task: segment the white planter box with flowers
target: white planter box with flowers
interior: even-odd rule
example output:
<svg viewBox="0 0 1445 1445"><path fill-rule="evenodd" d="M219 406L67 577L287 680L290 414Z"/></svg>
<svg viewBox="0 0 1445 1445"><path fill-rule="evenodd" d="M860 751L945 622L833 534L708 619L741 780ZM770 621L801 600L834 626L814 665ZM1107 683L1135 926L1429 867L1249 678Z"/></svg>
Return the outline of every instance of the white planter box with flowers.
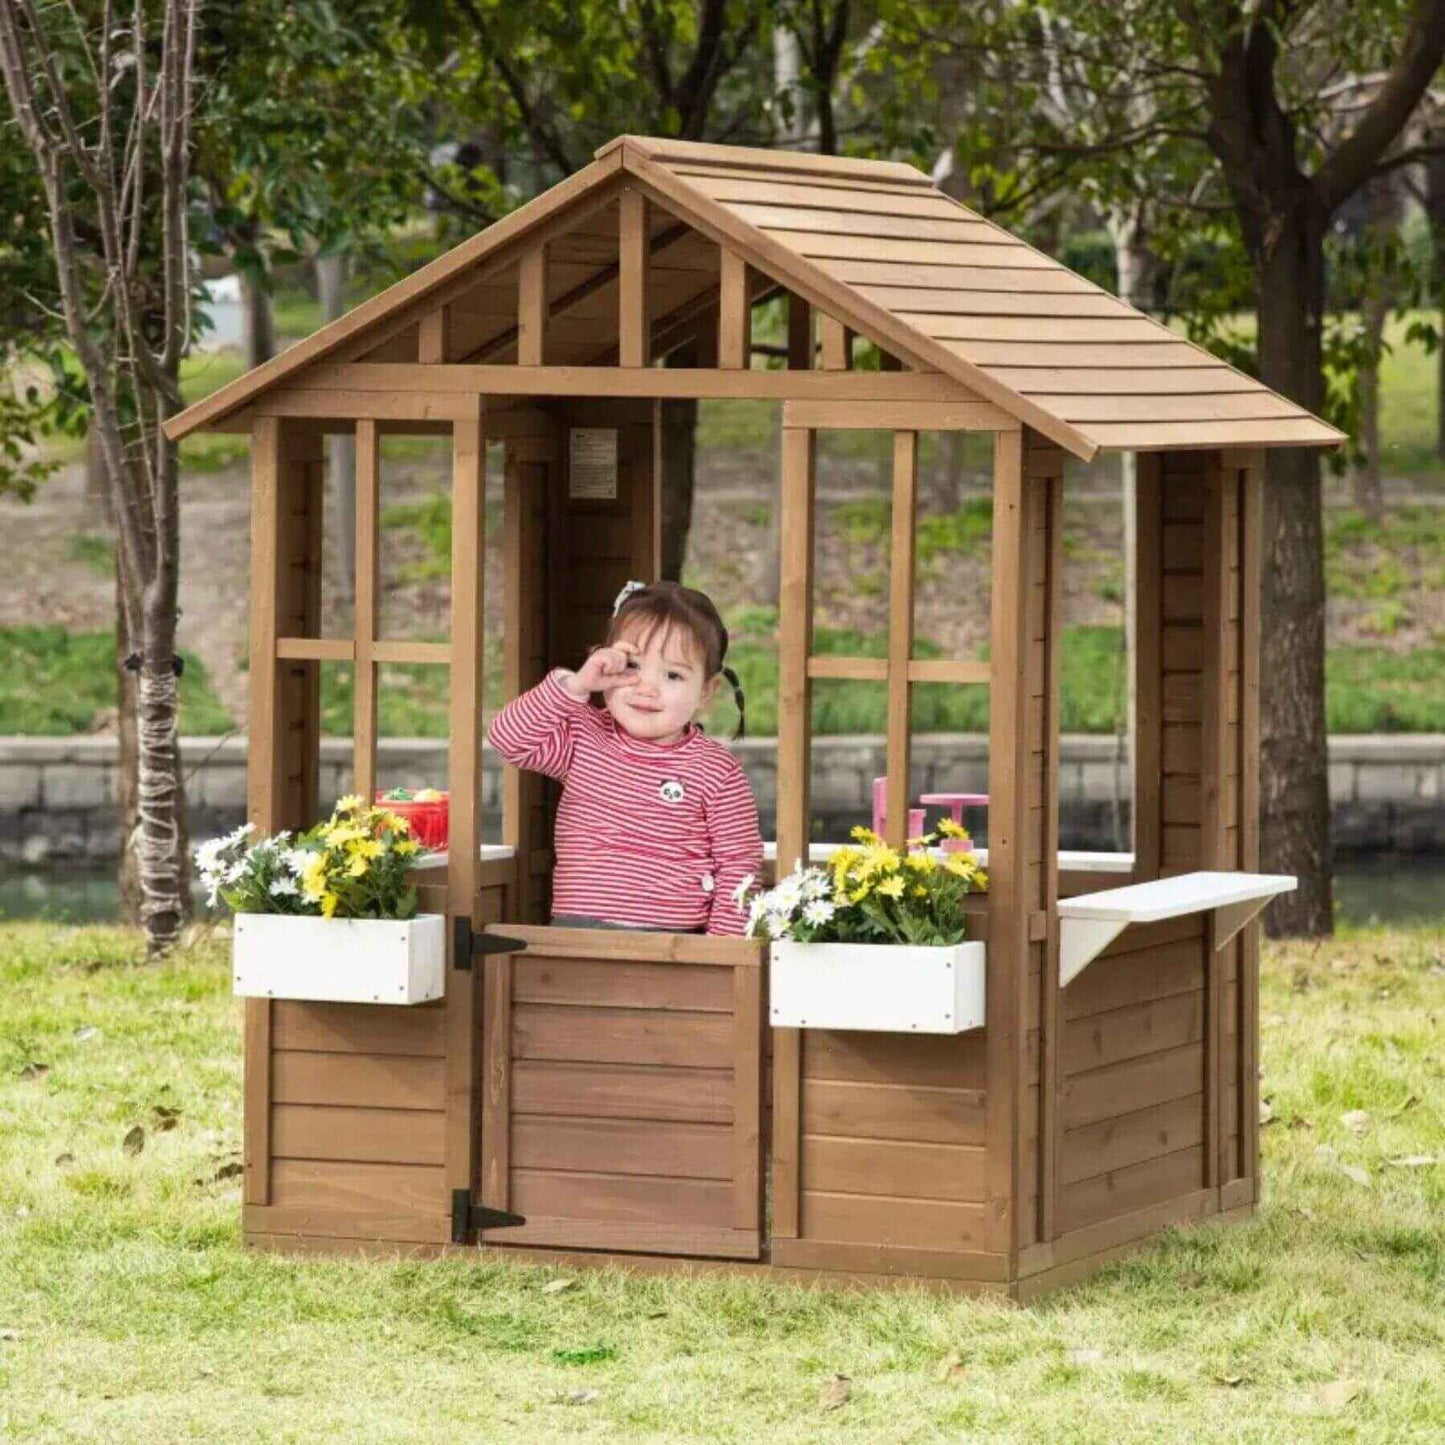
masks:
<svg viewBox="0 0 1445 1445"><path fill-rule="evenodd" d="M770 891L751 899L748 933L770 938L769 1021L776 1027L956 1034L984 1026L986 945L965 939L964 896L987 880L970 851L935 851L935 833L911 841L905 854L887 847L872 831L857 827L852 833L859 846L837 849L826 868L797 869ZM966 841L961 829L945 819L939 832Z"/></svg>
<svg viewBox="0 0 1445 1445"><path fill-rule="evenodd" d="M286 832L247 846L248 827L201 847L196 858L212 903L222 901L235 911L233 942L233 990L239 996L318 1001L418 1004L444 996L447 927L441 914L416 915L416 893L405 877L420 852L404 821L383 808L367 807L360 798L343 798L329 820L294 839Z"/></svg>

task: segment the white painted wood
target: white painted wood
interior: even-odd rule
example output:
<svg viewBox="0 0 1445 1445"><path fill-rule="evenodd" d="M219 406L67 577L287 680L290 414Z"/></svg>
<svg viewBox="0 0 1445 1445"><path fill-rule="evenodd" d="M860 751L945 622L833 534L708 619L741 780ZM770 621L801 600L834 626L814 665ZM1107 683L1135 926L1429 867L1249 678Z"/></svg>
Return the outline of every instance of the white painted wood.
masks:
<svg viewBox="0 0 1445 1445"><path fill-rule="evenodd" d="M1100 852L1073 850L1060 850L1057 856L1059 868L1063 871L1072 871L1127 874L1133 871L1135 859L1133 853ZM809 847L809 862L817 863L827 861L840 847L857 845L826 842L812 842ZM763 847L765 861L776 862L776 841L765 841ZM988 867L988 848L980 847L972 850L980 866ZM944 856L942 849L932 849L933 854L940 858Z"/></svg>
<svg viewBox="0 0 1445 1445"><path fill-rule="evenodd" d="M1110 944L1127 925L1123 920L1073 920L1060 927L1060 987L1067 984Z"/></svg>
<svg viewBox="0 0 1445 1445"><path fill-rule="evenodd" d="M233 983L236 996L369 1003L414 1004L441 998L445 992L446 922L442 914L423 914L407 921L321 918L238 913L233 922Z"/></svg>
<svg viewBox="0 0 1445 1445"><path fill-rule="evenodd" d="M449 855L447 850L433 850L420 855L411 866L411 871L441 869L447 866ZM515 857L515 849L509 845L483 843L479 845L479 857L482 862L505 860Z"/></svg>
<svg viewBox="0 0 1445 1445"><path fill-rule="evenodd" d="M1130 923L1148 923L1205 911L1216 912L1216 947L1221 947L1275 896L1294 890L1298 881L1292 876L1226 872L1199 871L1065 899L1057 905L1060 922L1060 987L1068 983Z"/></svg>
<svg viewBox="0 0 1445 1445"><path fill-rule="evenodd" d="M984 1026L986 944L975 940L944 947L842 943L805 943L783 940L771 943L769 974L770 1023L775 1027L803 1027L853 1030L955 1034Z"/></svg>

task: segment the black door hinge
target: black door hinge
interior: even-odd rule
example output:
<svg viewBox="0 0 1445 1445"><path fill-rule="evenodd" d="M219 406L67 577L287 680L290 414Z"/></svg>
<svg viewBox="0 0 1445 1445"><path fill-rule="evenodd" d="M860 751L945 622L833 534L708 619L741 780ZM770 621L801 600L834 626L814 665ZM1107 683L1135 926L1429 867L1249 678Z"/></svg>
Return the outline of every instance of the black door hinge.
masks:
<svg viewBox="0 0 1445 1445"><path fill-rule="evenodd" d="M472 929L469 918L464 915L459 915L453 918L453 968L471 971L473 958L496 954L511 953L526 950L525 941Z"/></svg>
<svg viewBox="0 0 1445 1445"><path fill-rule="evenodd" d="M457 1189L452 1192L452 1243L465 1244L475 1232L483 1230L525 1226L525 1217L511 1212L477 1205L473 1202L470 1189Z"/></svg>

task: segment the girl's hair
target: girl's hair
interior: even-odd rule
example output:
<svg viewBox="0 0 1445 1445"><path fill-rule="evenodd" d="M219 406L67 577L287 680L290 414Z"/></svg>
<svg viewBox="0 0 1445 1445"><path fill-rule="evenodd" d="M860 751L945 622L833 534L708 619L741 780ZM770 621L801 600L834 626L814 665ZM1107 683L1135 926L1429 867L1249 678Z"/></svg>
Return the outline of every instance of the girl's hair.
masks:
<svg viewBox="0 0 1445 1445"><path fill-rule="evenodd" d="M632 585L622 598L613 616L606 639L607 646L615 643L626 628L634 624L642 624L644 641L659 626L668 629L676 625L689 636L702 656L705 678L721 672L731 685L739 716L735 738L743 738L745 729L744 694L735 670L724 664L729 641L728 632L714 604L706 594L673 581L662 580L643 586Z"/></svg>

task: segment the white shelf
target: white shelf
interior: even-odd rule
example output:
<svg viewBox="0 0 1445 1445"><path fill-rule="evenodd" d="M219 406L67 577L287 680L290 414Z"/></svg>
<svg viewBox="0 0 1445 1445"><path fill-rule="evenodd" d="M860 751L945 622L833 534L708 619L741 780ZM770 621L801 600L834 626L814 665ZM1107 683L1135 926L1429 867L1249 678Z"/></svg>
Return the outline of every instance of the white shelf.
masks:
<svg viewBox="0 0 1445 1445"><path fill-rule="evenodd" d="M1130 853L1100 852L1061 850L1058 855L1059 869L1066 871L1074 871L1129 874L1134 868L1134 855ZM814 842L809 847L810 863L826 862L839 847L856 846L850 843ZM765 861L776 862L777 846L776 841L765 841L763 847ZM980 866L988 867L988 848L982 847L972 851ZM942 849L930 850L940 857L944 855Z"/></svg>
<svg viewBox="0 0 1445 1445"><path fill-rule="evenodd" d="M446 850L424 852L412 866L413 871L445 868L449 855ZM515 849L509 845L489 844L479 844L479 857L482 862L510 859L515 856Z"/></svg>
<svg viewBox="0 0 1445 1445"><path fill-rule="evenodd" d="M1273 898L1298 886L1294 876L1199 871L1074 897L1059 902L1060 934L1060 987L1072 981L1128 924L1153 922L1212 910L1216 917L1214 947L1221 948Z"/></svg>

